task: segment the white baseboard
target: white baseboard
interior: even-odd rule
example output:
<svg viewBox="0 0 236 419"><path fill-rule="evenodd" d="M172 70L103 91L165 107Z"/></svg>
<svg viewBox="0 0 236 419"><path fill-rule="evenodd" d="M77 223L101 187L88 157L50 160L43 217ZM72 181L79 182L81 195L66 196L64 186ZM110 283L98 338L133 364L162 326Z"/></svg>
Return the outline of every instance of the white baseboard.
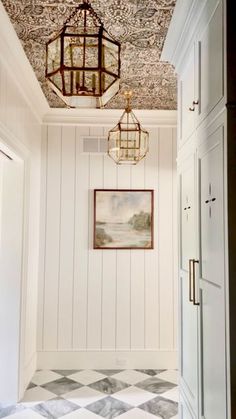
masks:
<svg viewBox="0 0 236 419"><path fill-rule="evenodd" d="M145 351L42 351L38 352L37 361L37 369L121 369L149 369L177 369L177 351L151 351L147 350Z"/></svg>
<svg viewBox="0 0 236 419"><path fill-rule="evenodd" d="M23 387L23 389L21 389L21 396L23 395L31 380L37 368L37 353L34 353L27 364L24 367Z"/></svg>

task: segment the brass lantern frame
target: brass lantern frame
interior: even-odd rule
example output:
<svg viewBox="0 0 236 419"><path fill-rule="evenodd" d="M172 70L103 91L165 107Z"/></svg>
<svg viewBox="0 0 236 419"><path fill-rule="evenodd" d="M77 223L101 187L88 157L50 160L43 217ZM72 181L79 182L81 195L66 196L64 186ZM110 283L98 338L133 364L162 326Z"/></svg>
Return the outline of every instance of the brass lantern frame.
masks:
<svg viewBox="0 0 236 419"><path fill-rule="evenodd" d="M134 113L131 108L131 104L132 91L124 92L126 101L126 106L124 111L116 126L108 132L108 155L118 164L130 164L135 165L144 158L149 150L149 134L147 130L143 128Z"/></svg>
<svg viewBox="0 0 236 419"><path fill-rule="evenodd" d="M79 99L91 98L84 102L86 107L102 107L119 91L120 71L121 64L120 57L120 52L121 48L120 43L109 36L100 19L90 4L88 0L83 0L65 22L62 29L52 38L46 44L46 67L45 76L49 84L56 94L70 107L80 107ZM94 61L98 65L89 65L85 62L88 56L88 51L94 48ZM52 50L56 43L58 50L58 62L54 61L50 56L50 47ZM112 56L111 51L113 52L113 69L115 66L115 71L110 71L107 58L108 54ZM74 64L74 57L76 52L75 48L77 48L77 56L82 61L81 65ZM64 51L69 48L70 62L68 64L68 54ZM86 87L86 83L91 85Z"/></svg>

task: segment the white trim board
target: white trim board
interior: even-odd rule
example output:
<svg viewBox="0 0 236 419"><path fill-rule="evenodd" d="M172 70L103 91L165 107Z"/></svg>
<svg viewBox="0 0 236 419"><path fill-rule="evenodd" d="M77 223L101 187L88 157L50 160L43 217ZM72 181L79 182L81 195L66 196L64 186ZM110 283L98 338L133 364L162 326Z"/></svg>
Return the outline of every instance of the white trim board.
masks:
<svg viewBox="0 0 236 419"><path fill-rule="evenodd" d="M37 353L34 353L31 358L28 364L24 366L24 380L22 384L22 387L20 397L22 397L35 372L37 368Z"/></svg>
<svg viewBox="0 0 236 419"><path fill-rule="evenodd" d="M136 368L145 369L151 368L158 369L177 369L177 351L175 350L170 351L166 350L124 351L98 351L93 351L38 351L37 369L105 369L138 369Z"/></svg>
<svg viewBox="0 0 236 419"><path fill-rule="evenodd" d="M0 121L0 134L1 148L5 153L10 155L13 159L19 161L23 160L26 161L29 156L29 151L27 147L21 142L20 142L14 134Z"/></svg>
<svg viewBox="0 0 236 419"><path fill-rule="evenodd" d="M41 123L44 114L49 110L49 106L34 72L27 58L21 43L16 33L8 15L1 1L0 4L0 45L1 59L8 69L26 101L30 106L35 115Z"/></svg>
<svg viewBox="0 0 236 419"><path fill-rule="evenodd" d="M87 126L91 125L96 126L111 126L116 125L124 110L118 109L72 109L61 109L51 108L48 113L43 116L43 125L74 125ZM143 125L149 127L177 127L177 110L134 110L134 113Z"/></svg>

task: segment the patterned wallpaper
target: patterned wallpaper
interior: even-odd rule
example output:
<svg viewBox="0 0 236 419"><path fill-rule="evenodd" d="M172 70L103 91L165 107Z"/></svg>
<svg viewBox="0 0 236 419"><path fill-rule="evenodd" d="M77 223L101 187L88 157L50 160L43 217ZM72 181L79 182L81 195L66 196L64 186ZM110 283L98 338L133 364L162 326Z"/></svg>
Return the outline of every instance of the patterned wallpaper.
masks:
<svg viewBox="0 0 236 419"><path fill-rule="evenodd" d="M137 109L176 109L176 78L172 66L166 63L160 62L160 56L164 41L173 11L176 0L91 0L91 4L103 22L106 29L111 36L121 42L121 91L107 104L106 108L124 108L124 99L121 92L128 88L133 90L134 94L132 102L132 106ZM64 107L63 103L49 88L45 79L45 44L50 37L62 27L65 20L80 2L79 0L2 0L2 1L20 39L29 60L41 85L43 91L51 107Z"/></svg>

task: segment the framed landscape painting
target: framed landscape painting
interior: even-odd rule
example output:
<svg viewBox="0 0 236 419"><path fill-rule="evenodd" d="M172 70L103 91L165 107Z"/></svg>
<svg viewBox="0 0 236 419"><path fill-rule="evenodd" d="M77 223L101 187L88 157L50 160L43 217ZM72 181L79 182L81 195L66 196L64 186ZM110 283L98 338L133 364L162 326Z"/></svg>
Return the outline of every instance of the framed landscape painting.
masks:
<svg viewBox="0 0 236 419"><path fill-rule="evenodd" d="M94 190L94 249L153 249L153 190L100 190Z"/></svg>

